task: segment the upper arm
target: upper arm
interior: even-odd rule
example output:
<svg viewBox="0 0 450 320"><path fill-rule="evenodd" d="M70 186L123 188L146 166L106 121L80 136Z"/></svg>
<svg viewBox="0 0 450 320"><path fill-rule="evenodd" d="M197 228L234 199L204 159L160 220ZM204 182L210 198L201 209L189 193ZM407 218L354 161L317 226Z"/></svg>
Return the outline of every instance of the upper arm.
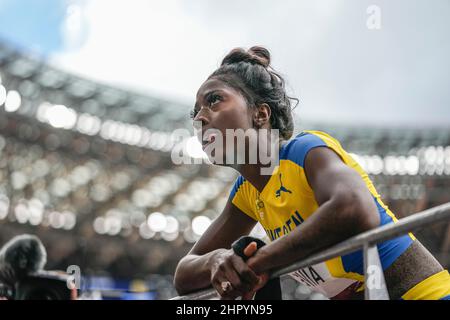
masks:
<svg viewBox="0 0 450 320"><path fill-rule="evenodd" d="M239 209L231 203L231 199L229 199L226 204L221 214L215 219L189 252L189 254L203 255L204 254L220 248L230 249L232 243L240 237L249 234L257 222Z"/></svg>
<svg viewBox="0 0 450 320"><path fill-rule="evenodd" d="M306 156L305 163L305 174L310 185L314 192L317 202L321 204L330 199L335 193L344 193L355 190L364 191L368 190L364 182L358 173L345 164L339 156L332 150L326 147L321 147L310 150Z"/></svg>
<svg viewBox="0 0 450 320"><path fill-rule="evenodd" d="M308 181L314 193L315 198L319 205L331 200L337 205L339 210L359 215L365 222L372 226L377 226L379 222L378 212L372 196L362 177L356 171L345 164L338 154L331 149L326 147L318 147L310 150L306 156L305 163L305 172Z"/></svg>

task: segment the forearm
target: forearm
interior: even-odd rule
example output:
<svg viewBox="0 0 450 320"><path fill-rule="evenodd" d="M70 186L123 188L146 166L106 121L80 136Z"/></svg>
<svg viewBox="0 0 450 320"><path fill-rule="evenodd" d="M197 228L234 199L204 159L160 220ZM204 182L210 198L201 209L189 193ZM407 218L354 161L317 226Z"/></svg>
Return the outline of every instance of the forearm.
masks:
<svg viewBox="0 0 450 320"><path fill-rule="evenodd" d="M286 266L304 258L317 251L331 246L348 238L378 225L377 219L364 217L364 212L368 212L372 211L371 214L378 214L373 212L374 208L369 204L362 203L349 205L342 202L331 199L320 206L317 211L302 224L288 234L276 240L260 249L255 256L248 260L249 267L257 273L267 272L277 268Z"/></svg>
<svg viewBox="0 0 450 320"><path fill-rule="evenodd" d="M196 290L209 287L211 284L211 263L213 256L227 249L218 249L202 255L189 254L180 261L175 272L174 285L179 294L183 295Z"/></svg>

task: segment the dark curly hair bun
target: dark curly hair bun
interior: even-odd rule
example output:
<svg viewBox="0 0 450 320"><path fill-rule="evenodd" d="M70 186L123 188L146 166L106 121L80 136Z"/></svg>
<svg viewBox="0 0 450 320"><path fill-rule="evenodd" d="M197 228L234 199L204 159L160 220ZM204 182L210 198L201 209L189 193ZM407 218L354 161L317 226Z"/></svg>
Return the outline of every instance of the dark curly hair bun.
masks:
<svg viewBox="0 0 450 320"><path fill-rule="evenodd" d="M241 92L246 99L249 106L252 107L264 103L268 104L271 110L270 124L272 129L279 129L281 139L287 140L292 136L294 128L291 105L291 99L298 103L298 99L289 97L286 92L284 79L270 66L271 56L269 52L266 48L258 46L254 46L247 50L240 48L235 48L228 53L223 60L219 68L212 73L209 77L218 79L226 83L230 86Z"/></svg>
<svg viewBox="0 0 450 320"><path fill-rule="evenodd" d="M270 52L265 48L258 46L254 46L247 51L241 48L236 48L231 51L222 61L221 66L229 64L237 63L242 62L248 62L254 64L258 64L266 68L270 65Z"/></svg>

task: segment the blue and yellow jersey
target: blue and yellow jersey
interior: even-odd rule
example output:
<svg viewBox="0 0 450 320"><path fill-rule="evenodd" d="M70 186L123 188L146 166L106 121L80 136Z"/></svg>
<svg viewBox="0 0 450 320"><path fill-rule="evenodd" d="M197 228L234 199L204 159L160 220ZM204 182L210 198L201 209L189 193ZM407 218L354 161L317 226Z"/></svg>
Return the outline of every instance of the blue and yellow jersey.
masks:
<svg viewBox="0 0 450 320"><path fill-rule="evenodd" d="M315 198L314 193L307 181L304 168L305 157L311 149L318 147L328 147L338 154L345 164L357 171L365 183L371 194L379 212L381 225L398 221L396 217L382 201L369 177L361 167L342 147L338 141L327 134L319 131L304 131L280 148L279 163L260 195L255 187L241 176L238 177L230 194L231 201L239 209L262 225L271 241L287 234L313 215L319 206ZM290 275L297 280L330 298L349 291L358 291L363 289L364 275L362 250L338 257L310 267L299 270ZM383 269L387 268L412 244L414 237L411 233L406 235L377 244Z"/></svg>

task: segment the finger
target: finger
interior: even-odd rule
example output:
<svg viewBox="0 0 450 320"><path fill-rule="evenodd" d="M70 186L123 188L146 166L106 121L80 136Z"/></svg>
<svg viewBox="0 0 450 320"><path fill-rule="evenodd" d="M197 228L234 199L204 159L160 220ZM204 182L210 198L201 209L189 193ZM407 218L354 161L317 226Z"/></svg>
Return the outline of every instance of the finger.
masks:
<svg viewBox="0 0 450 320"><path fill-rule="evenodd" d="M231 286L231 288L229 291L223 292L221 296L220 297L221 300L234 300L238 297L242 295L243 294L239 291L235 289Z"/></svg>
<svg viewBox="0 0 450 320"><path fill-rule="evenodd" d="M242 281L248 285L252 287L253 287L258 284L258 277L240 257L236 255L232 259L233 266L236 271L239 275Z"/></svg>
<svg viewBox="0 0 450 320"><path fill-rule="evenodd" d="M221 297L221 300L227 300L232 299L232 294L233 286L230 281L225 281L221 283L221 287L223 291L223 293Z"/></svg>
<svg viewBox="0 0 450 320"><path fill-rule="evenodd" d="M239 295L238 293L232 291L236 291L237 290L233 289L232 285L229 287L223 285L223 283L229 282L230 283L228 279L222 275L221 277L216 277L212 283L212 285L219 295L221 300L229 300L233 299Z"/></svg>
<svg viewBox="0 0 450 320"><path fill-rule="evenodd" d="M246 281L243 277L236 269L234 265L233 260L229 260L229 261L227 265L228 267L225 274L227 278L231 283L234 289L238 291L242 294L252 289L253 285L252 285Z"/></svg>
<svg viewBox="0 0 450 320"><path fill-rule="evenodd" d="M256 286L257 289L255 290L258 290L265 286L269 279L269 275L268 273L264 273L258 276L258 284Z"/></svg>
<svg viewBox="0 0 450 320"><path fill-rule="evenodd" d="M257 243L254 241L247 245L247 247L243 250L245 256L249 257L253 256L253 255L257 250Z"/></svg>
<svg viewBox="0 0 450 320"><path fill-rule="evenodd" d="M220 265L218 271L214 276L212 280L212 284L223 300L224 299L234 299L237 297L242 295L247 289L242 283L230 260ZM228 283L228 286L223 284Z"/></svg>
<svg viewBox="0 0 450 320"><path fill-rule="evenodd" d="M242 295L242 300L253 300L253 298L256 292L257 291L254 290L250 291Z"/></svg>
<svg viewBox="0 0 450 320"><path fill-rule="evenodd" d="M258 276L258 284L250 291L242 295L242 300L253 300L256 293L259 290L263 287L265 286L269 279L270 278L268 273L265 273Z"/></svg>
<svg viewBox="0 0 450 320"><path fill-rule="evenodd" d="M236 258L231 260L232 264L231 268L236 272L233 273L238 277L239 281L235 283L236 289L238 289L241 293L245 293L253 290L258 285L259 281L258 275L251 270L247 265L240 257L236 256ZM232 277L233 274L227 274L228 277Z"/></svg>

